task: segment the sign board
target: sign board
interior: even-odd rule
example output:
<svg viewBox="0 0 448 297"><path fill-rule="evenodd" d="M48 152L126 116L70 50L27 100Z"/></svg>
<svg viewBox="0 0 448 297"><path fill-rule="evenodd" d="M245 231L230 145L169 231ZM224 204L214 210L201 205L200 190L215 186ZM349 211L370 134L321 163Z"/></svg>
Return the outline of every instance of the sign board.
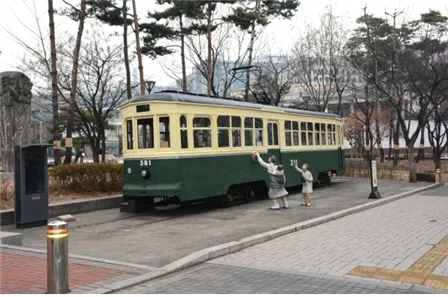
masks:
<svg viewBox="0 0 448 297"><path fill-rule="evenodd" d="M371 167L372 165L372 185L375 189L376 188L378 187L377 178L377 167L376 160L372 160L371 163L372 163Z"/></svg>

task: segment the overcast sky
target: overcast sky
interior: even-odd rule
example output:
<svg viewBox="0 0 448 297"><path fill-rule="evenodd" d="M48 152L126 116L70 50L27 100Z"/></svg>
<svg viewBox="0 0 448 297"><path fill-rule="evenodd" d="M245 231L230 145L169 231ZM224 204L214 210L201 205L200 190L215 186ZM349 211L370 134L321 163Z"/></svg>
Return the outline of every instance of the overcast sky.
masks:
<svg viewBox="0 0 448 297"><path fill-rule="evenodd" d="M386 10L391 13L396 9L405 11L398 20L400 23L404 19L408 20L418 18L419 13L426 12L430 9L442 11L444 14L448 14L448 1L440 0L302 0L296 16L290 21L277 20L272 22L264 33L269 38L275 38L275 43L283 49L290 48L298 31L303 27L304 21L316 25L319 20L319 16L323 13L327 5L332 4L334 13L343 17L346 28L353 28L355 19L361 15L363 7L367 4L367 12L384 18ZM5 32L4 28L8 28L21 38L25 40L32 40L32 33L23 26L17 18L34 29L35 25L30 18L31 14L26 5L33 8L33 0L2 0L2 9L0 9L0 32L1 36L0 49L2 53L0 57L0 71L6 71L15 70L25 52L20 46L11 40ZM164 73L158 62L144 57L144 65L145 78L156 80L158 85L167 85L173 81ZM55 16L56 34L68 31L76 35L77 24L65 17ZM48 0L34 0L42 28L48 29L48 15L47 8ZM139 18L144 18L147 12L157 7L154 0L136 0ZM55 0L55 7L61 7L63 1ZM78 0L70 0L71 3L78 3ZM175 55L172 59L179 59Z"/></svg>

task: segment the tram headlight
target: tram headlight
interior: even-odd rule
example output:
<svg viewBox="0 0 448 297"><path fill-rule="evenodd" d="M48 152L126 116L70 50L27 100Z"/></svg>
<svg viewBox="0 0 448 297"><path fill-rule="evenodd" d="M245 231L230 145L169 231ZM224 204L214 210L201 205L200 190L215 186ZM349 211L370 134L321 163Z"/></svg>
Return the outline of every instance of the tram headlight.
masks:
<svg viewBox="0 0 448 297"><path fill-rule="evenodd" d="M145 170L144 168L141 172L141 176L144 178L149 178L150 176L150 172L149 170L145 168Z"/></svg>

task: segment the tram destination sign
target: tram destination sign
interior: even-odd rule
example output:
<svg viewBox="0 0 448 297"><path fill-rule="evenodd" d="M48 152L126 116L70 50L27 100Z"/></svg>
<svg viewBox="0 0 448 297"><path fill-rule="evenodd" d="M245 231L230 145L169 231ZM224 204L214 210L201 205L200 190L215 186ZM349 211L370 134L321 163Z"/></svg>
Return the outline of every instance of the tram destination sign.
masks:
<svg viewBox="0 0 448 297"><path fill-rule="evenodd" d="M137 105L136 108L136 112L149 112L150 110L150 106L149 104L146 104L142 105Z"/></svg>

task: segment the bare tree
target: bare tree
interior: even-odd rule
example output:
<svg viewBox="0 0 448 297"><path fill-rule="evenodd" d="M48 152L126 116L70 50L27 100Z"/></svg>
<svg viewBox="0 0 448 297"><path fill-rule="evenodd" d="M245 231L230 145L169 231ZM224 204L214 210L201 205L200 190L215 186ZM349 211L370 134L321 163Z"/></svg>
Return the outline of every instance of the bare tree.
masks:
<svg viewBox="0 0 448 297"><path fill-rule="evenodd" d="M61 163L60 150L59 124L58 88L57 83L57 65L55 33L54 19L54 15L53 0L48 0L49 28L50 26L51 62L51 70L52 92L53 121L53 138L55 146L54 149L54 165L57 165ZM37 13L36 18L37 22L39 22L37 18Z"/></svg>
<svg viewBox="0 0 448 297"><path fill-rule="evenodd" d="M307 105L314 105L320 111L326 111L331 100L337 97L338 99L337 113L340 114L343 95L349 83L350 71L351 70L345 58L346 54L345 44L347 40L347 32L344 28L340 19L334 15L331 7L328 7L326 12L321 17L319 28L314 28L309 25L304 26L306 27L304 36L299 37L294 47L293 52L296 75L297 82L301 85L305 92L308 99Z"/></svg>
<svg viewBox="0 0 448 297"><path fill-rule="evenodd" d="M142 60L142 54L140 45L139 26L138 19L137 15L136 0L132 0L133 9L134 29L136 40L136 48L138 61L138 65L140 82L140 89L141 95L145 95L145 89L144 76Z"/></svg>
<svg viewBox="0 0 448 297"><path fill-rule="evenodd" d="M228 96L234 82L241 78L243 74L238 74L238 76L233 76L228 72L232 68L244 66L247 58L247 34L240 30L228 24L222 24L214 31L212 49L212 66L210 75L212 79L211 89L212 95L224 97ZM188 54L188 59L193 66L200 72L206 82L209 76L208 69L207 55L203 54L207 52L207 41L204 41L204 36L190 36L186 36L186 46Z"/></svg>
<svg viewBox="0 0 448 297"><path fill-rule="evenodd" d="M76 39L76 43L74 48L73 61L71 82L70 97L68 117L66 133L65 147L66 149L64 163L66 164L70 164L72 160L72 151L73 143L72 139L74 116L74 112L76 101L76 94L78 74L78 67L80 50L86 15L87 0L81 0L80 18L78 24L78 31ZM64 0L64 3L70 5ZM75 9L77 8L71 6Z"/></svg>
<svg viewBox="0 0 448 297"><path fill-rule="evenodd" d="M102 156L101 161L105 161L106 136L105 133L109 127L108 122L112 112L126 99L125 95L127 91L125 79L122 74L123 70L123 64L122 49L118 44L114 44L111 38L104 33L102 33L100 28L96 26L92 26L90 32L88 32L85 44L82 48L79 67L79 83L76 91L77 95L77 99L75 103L75 120L78 131L81 131L87 138L92 149L94 162L100 162L100 152ZM70 79L66 76L60 76L60 86L61 92L66 92L70 90ZM62 49L62 54L69 60L73 58L73 52Z"/></svg>
<svg viewBox="0 0 448 297"><path fill-rule="evenodd" d="M294 74L292 68L292 64L288 55L279 49L275 55L270 47L269 48L268 53L256 62L260 67L262 71L259 81L255 83L254 89L259 92L261 91L262 95L257 97L260 99L259 103L276 106L279 105L284 98L288 93L292 84Z"/></svg>
<svg viewBox="0 0 448 297"><path fill-rule="evenodd" d="M369 85L374 86L382 98L387 98L396 111L396 119L403 134L408 149L409 177L411 182L416 182L416 167L414 155L414 146L422 128L426 126L429 116L435 108L447 100L446 96L440 96L440 93L445 91L448 71L448 63L441 57L447 51L446 35L447 18L434 10L421 15L421 19L403 25L399 30L387 24L386 20L366 14L357 20L361 25L356 31L351 40L349 47L351 51L350 60L352 65L363 74L365 80ZM406 115L413 117L416 123L416 128L412 134L406 122ZM412 109L412 104L405 105L406 100L414 101L417 110ZM399 136L396 130L395 137Z"/></svg>

